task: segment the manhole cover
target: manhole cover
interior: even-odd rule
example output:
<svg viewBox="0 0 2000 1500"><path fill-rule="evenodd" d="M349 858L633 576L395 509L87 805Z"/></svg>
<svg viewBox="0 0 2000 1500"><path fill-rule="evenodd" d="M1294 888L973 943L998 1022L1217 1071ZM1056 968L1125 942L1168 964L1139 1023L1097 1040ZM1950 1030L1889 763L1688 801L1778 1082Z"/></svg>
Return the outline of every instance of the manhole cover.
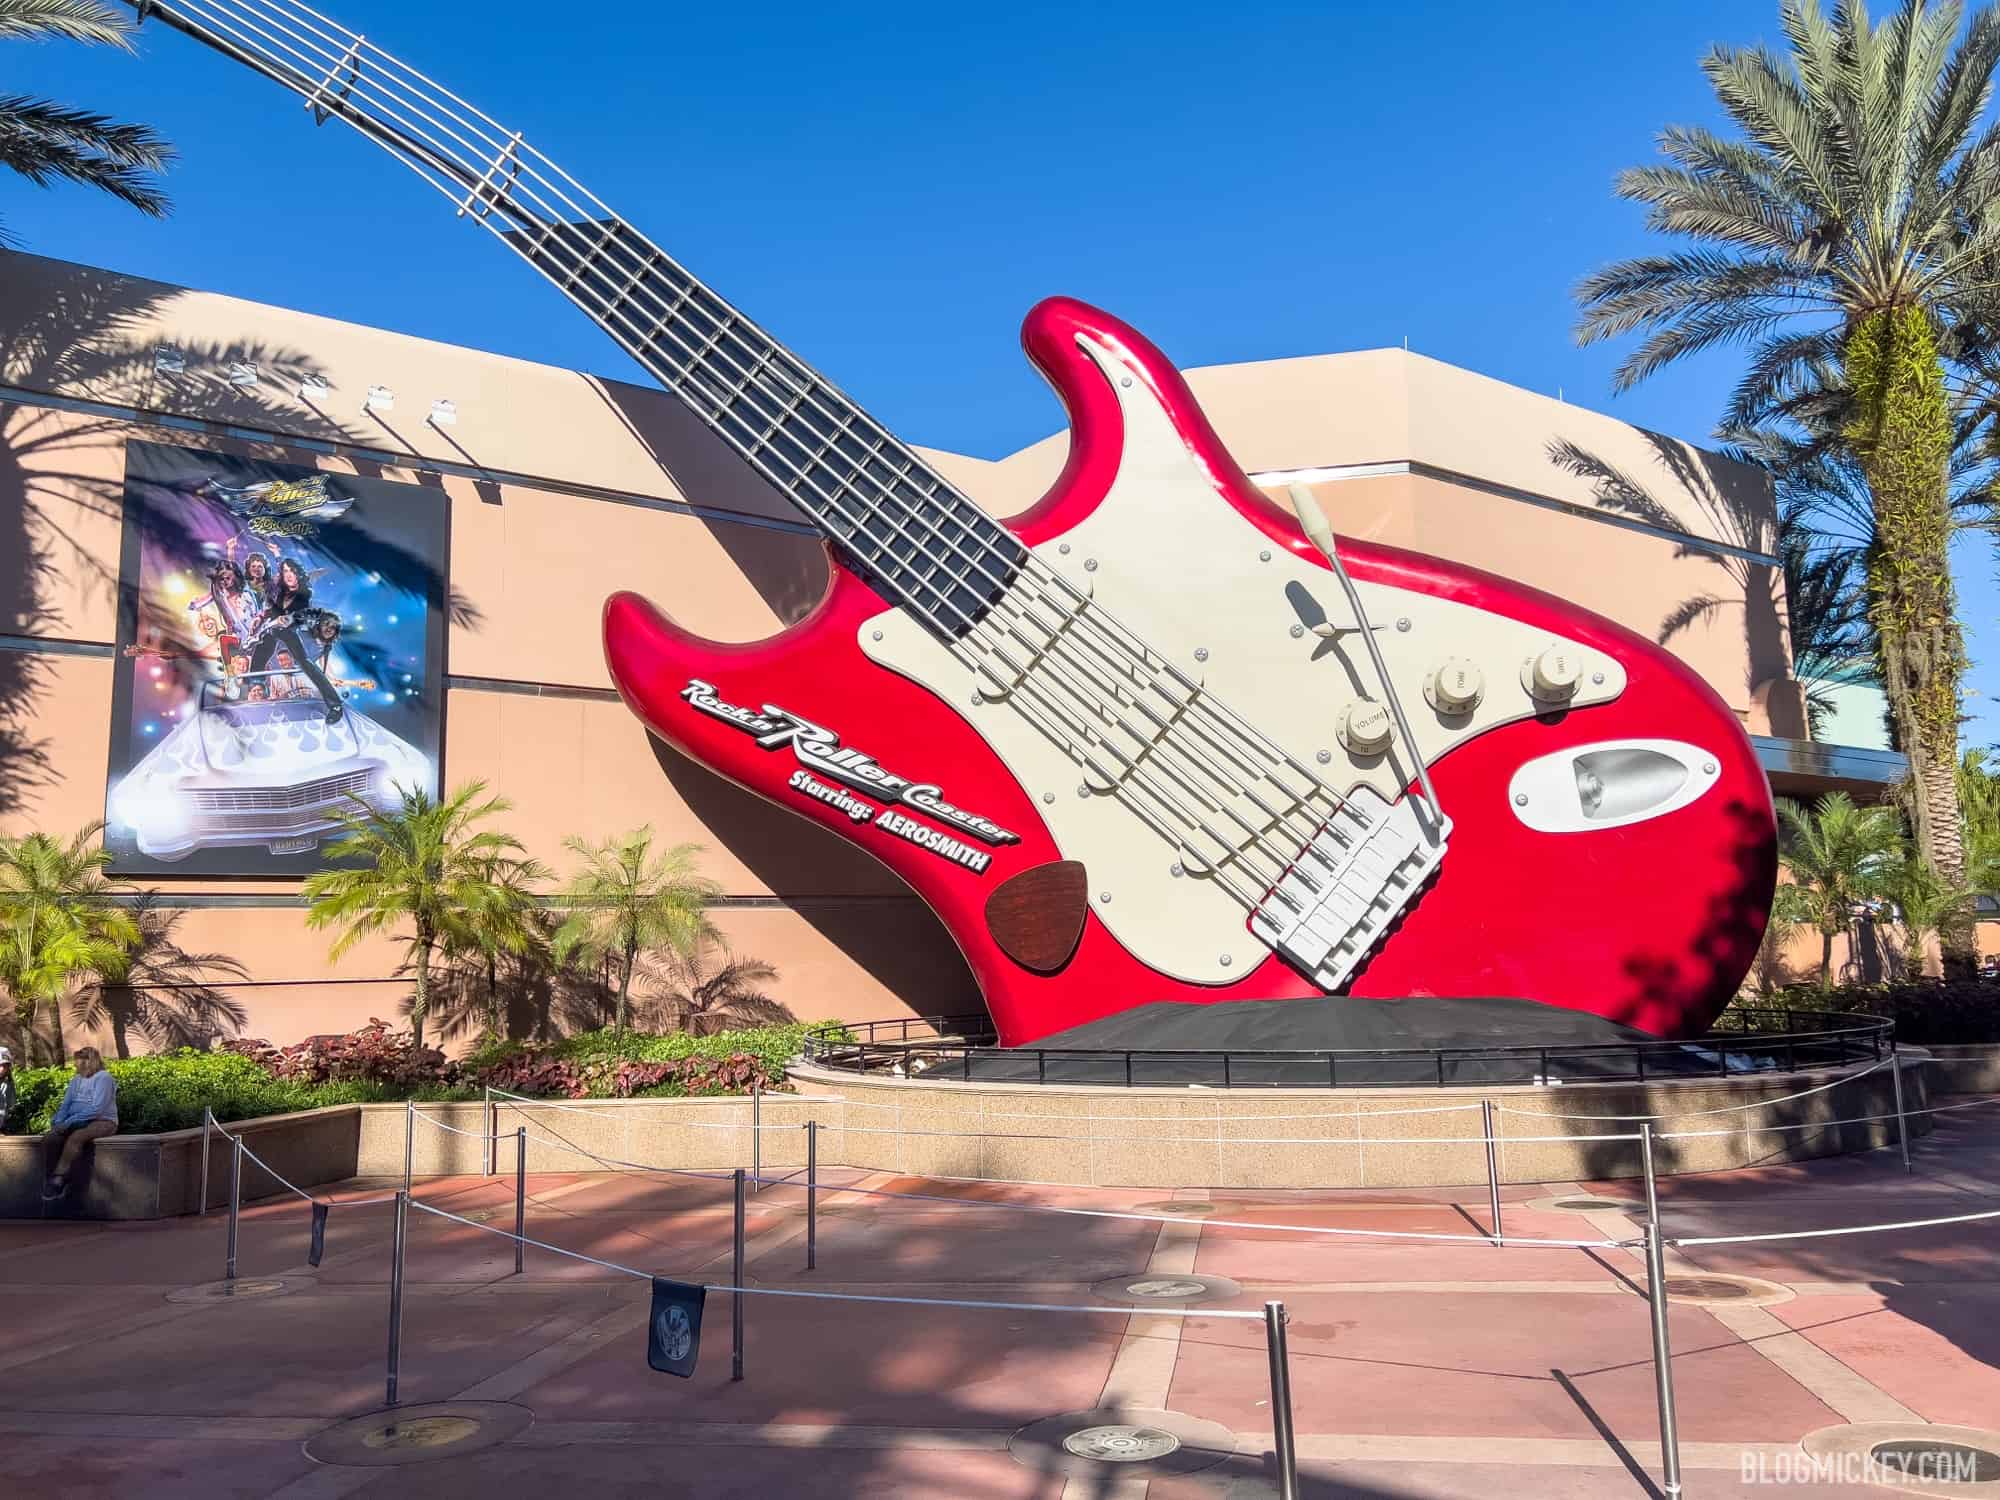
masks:
<svg viewBox="0 0 2000 1500"><path fill-rule="evenodd" d="M1088 1427L1064 1438L1062 1446L1069 1452L1081 1457L1115 1463L1145 1462L1164 1458L1178 1450L1182 1444L1175 1435L1162 1429L1124 1424Z"/></svg>
<svg viewBox="0 0 2000 1500"><path fill-rule="evenodd" d="M1223 1463L1235 1452L1235 1434L1218 1423L1180 1413L1156 1409L1109 1407L1048 1417L1019 1430L1008 1440L1009 1455L1018 1463L1043 1474L1105 1475L1107 1465L1116 1465L1122 1479L1192 1473Z"/></svg>
<svg viewBox="0 0 2000 1500"><path fill-rule="evenodd" d="M1137 1204L1134 1211L1167 1216L1198 1217L1214 1214L1219 1211L1216 1203L1204 1201L1158 1200Z"/></svg>
<svg viewBox="0 0 2000 1500"><path fill-rule="evenodd" d="M2000 1497L2000 1431L1943 1424L1908 1422L1875 1422L1828 1427L1809 1433L1800 1441L1803 1451L1830 1473L1858 1476L1863 1482L1897 1493L1933 1497Z"/></svg>
<svg viewBox="0 0 2000 1500"><path fill-rule="evenodd" d="M218 1300L249 1300L279 1296L301 1289L307 1282L275 1278L240 1278L234 1281L223 1280L175 1290L167 1295L169 1302L202 1302Z"/></svg>
<svg viewBox="0 0 2000 1500"><path fill-rule="evenodd" d="M1558 1199L1549 1205L1556 1210L1581 1213L1604 1211L1618 1211L1627 1206L1616 1200L1587 1197Z"/></svg>
<svg viewBox="0 0 2000 1500"><path fill-rule="evenodd" d="M445 1402L417 1405L373 1413L335 1425L315 1435L304 1444L306 1454L323 1464L354 1467L383 1467L423 1463L495 1446L519 1434L534 1421L529 1408L506 1402Z"/></svg>
<svg viewBox="0 0 2000 1500"><path fill-rule="evenodd" d="M1226 1300L1241 1294L1240 1284L1226 1278L1185 1273L1139 1273L1110 1278L1092 1285L1092 1294L1102 1299L1135 1305L1159 1304L1180 1306Z"/></svg>
<svg viewBox="0 0 2000 1500"><path fill-rule="evenodd" d="M1665 1284L1669 1297L1698 1298L1709 1300L1742 1300L1754 1294L1749 1287L1715 1277L1668 1277Z"/></svg>
<svg viewBox="0 0 2000 1500"><path fill-rule="evenodd" d="M450 1415L440 1415L399 1421L363 1433L361 1440L366 1447L377 1450L408 1449L430 1449L462 1443L480 1430L481 1424L476 1418Z"/></svg>
<svg viewBox="0 0 2000 1500"><path fill-rule="evenodd" d="M1719 1305L1726 1304L1760 1306L1792 1301L1796 1295L1791 1289L1775 1282L1747 1276L1714 1274L1710 1275L1669 1276L1664 1283L1669 1301L1698 1305Z"/></svg>
<svg viewBox="0 0 2000 1500"><path fill-rule="evenodd" d="M1923 1482L1943 1482L1951 1484L1982 1484L2000 1481L2000 1452L1967 1444L1927 1439L1901 1439L1877 1444L1870 1453L1875 1463L1901 1477Z"/></svg>

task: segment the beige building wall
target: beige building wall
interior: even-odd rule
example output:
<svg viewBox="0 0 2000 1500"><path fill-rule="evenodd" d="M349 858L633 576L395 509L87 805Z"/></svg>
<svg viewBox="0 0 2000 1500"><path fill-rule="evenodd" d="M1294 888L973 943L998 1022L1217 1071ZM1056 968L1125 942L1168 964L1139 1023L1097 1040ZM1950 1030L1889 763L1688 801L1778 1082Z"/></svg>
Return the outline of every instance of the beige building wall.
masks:
<svg viewBox="0 0 2000 1500"><path fill-rule="evenodd" d="M947 933L891 874L828 834L755 800L654 742L611 693L597 638L601 599L616 587L645 591L691 628L724 640L754 639L800 617L825 587L826 561L789 507L661 393L465 349L28 256L6 255L0 287L0 832L68 831L103 815L125 442L144 439L441 487L451 504L444 780L485 779L515 803L509 824L536 855L564 869L563 836L601 837L648 822L668 841L696 840L725 896L715 916L737 950L778 966L775 993L806 1019L976 1010L978 997ZM1374 351L1188 372L1222 438L1274 496L1294 477L1312 484L1339 530L1468 562L1568 596L1669 644L1705 676L1753 732L1799 736L1766 487L1754 472L1589 412L1403 352ZM393 948L367 945L329 967L326 934L307 932L293 884L165 878L153 883L183 908L181 945L232 953L257 982L237 987L251 1031L283 1042L396 1013ZM1066 440L1059 434L997 461L933 452L938 467L997 515L1031 505L1062 465ZM365 411L363 393L379 384L395 393L391 410ZM180 351L182 374L155 368L160 346ZM439 399L454 403L454 423L427 420ZM256 366L254 386L231 382L241 364Z"/></svg>

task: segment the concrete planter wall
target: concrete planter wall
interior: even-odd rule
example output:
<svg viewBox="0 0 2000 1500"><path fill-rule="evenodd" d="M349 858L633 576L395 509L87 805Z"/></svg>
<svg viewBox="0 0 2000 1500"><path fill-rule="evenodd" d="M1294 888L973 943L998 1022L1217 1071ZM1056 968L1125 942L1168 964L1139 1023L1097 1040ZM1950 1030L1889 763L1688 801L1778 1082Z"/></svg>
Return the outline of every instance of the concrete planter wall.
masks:
<svg viewBox="0 0 2000 1500"><path fill-rule="evenodd" d="M1659 1133L1728 1131L1656 1144L1661 1172L1699 1172L1893 1146L1895 1122L1823 1123L1894 1114L1889 1069L1810 1072L1676 1084L1581 1084L1555 1088L1360 1090L1091 1089L865 1078L802 1067L792 1073L802 1092L764 1096L761 1134L752 1135L749 1098L512 1103L423 1104L415 1117L402 1105L344 1106L241 1123L247 1146L302 1188L356 1177L401 1178L407 1143L416 1176L479 1173L486 1163L486 1133L497 1129L493 1170L513 1174L517 1129L525 1128L530 1172L595 1172L623 1166L725 1171L760 1160L767 1176L792 1172L805 1165L807 1120L819 1122L819 1163L915 1175L1109 1186L1253 1188L1471 1186L1487 1178L1479 1102L1495 1102L1500 1178L1509 1183L1567 1182L1638 1175L1638 1142L1603 1138L1636 1132L1636 1124L1605 1117L1655 1115ZM45 1151L40 1138L0 1138L0 1217L150 1218L194 1211L199 1196L201 1131L100 1141L89 1171L53 1215L39 1201ZM2000 1047L1942 1061L1904 1049L1904 1103L1919 1112L1945 1075L1952 1088L2000 1062ZM209 1207L227 1204L230 1144L218 1134L210 1143ZM254 1163L245 1163L246 1201L283 1191ZM1909 1114L1911 1137L1930 1131L1929 1115Z"/></svg>
<svg viewBox="0 0 2000 1500"><path fill-rule="evenodd" d="M203 1131L196 1129L158 1134L115 1135L101 1140L87 1152L67 1196L55 1205L44 1205L39 1196L51 1155L41 1136L0 1136L0 1218L148 1219L194 1212L200 1203ZM239 1122L228 1127L274 1170L305 1189L356 1176L360 1107L347 1105ZM232 1145L217 1133L210 1138L209 1208L227 1206ZM246 1156L242 1194L247 1202L283 1191L271 1176Z"/></svg>
<svg viewBox="0 0 2000 1500"><path fill-rule="evenodd" d="M1974 1045L1939 1045L1926 1048L1932 1058L1933 1091L1940 1094L2000 1092L2000 1044L1978 1044Z"/></svg>

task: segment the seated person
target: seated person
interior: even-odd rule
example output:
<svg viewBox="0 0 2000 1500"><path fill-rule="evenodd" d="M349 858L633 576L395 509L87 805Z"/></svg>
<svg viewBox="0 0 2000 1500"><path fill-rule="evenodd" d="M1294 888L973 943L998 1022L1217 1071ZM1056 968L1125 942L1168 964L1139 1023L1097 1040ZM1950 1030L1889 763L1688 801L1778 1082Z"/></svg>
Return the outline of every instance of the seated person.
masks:
<svg viewBox="0 0 2000 1500"><path fill-rule="evenodd" d="M76 1072L68 1085L49 1129L50 1142L60 1147L56 1167L43 1192L44 1200L58 1200L67 1190L69 1174L86 1145L117 1130L118 1122L115 1080L105 1069L98 1049L86 1047L74 1053Z"/></svg>

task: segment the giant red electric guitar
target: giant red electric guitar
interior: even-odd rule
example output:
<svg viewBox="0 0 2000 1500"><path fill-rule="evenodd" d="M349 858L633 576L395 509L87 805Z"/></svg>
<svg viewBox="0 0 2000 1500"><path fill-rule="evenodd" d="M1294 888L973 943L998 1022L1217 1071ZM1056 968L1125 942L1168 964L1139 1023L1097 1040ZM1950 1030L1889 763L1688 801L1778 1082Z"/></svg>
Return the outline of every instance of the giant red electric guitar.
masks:
<svg viewBox="0 0 2000 1500"><path fill-rule="evenodd" d="M1402 996L1524 997L1677 1036L1700 1032L1732 994L1759 944L1775 875L1772 802L1750 742L1722 700L1684 664L1645 638L1553 596L1454 563L1332 536L1309 491L1293 490L1297 519L1249 484L1162 353L1115 317L1062 298L1029 314L1023 343L1071 413L1070 459L1048 496L1011 522L995 521L843 395L514 134L359 37L292 0L138 0L137 7L250 65L383 145L545 274L798 508L827 538L834 582L807 619L750 646L708 642L632 593L606 601L603 646L621 695L656 734L735 782L852 840L892 868L934 908L965 952L1004 1042L1019 1044L1147 1002Z"/></svg>

